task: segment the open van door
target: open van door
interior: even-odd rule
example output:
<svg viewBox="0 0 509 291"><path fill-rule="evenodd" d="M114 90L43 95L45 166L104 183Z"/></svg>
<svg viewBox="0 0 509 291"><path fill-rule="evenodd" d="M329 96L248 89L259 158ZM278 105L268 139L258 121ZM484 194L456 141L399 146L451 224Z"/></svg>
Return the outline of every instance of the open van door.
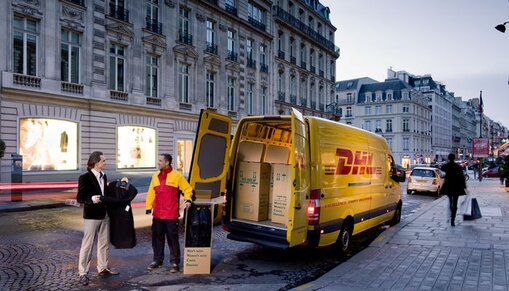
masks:
<svg viewBox="0 0 509 291"><path fill-rule="evenodd" d="M291 119L292 133L292 149L290 161L292 168L291 172L292 190L289 203L289 212L287 230L287 238L290 247L304 243L307 237L307 201L306 197L310 195L310 172L309 145L305 121L302 113L292 107Z"/></svg>
<svg viewBox="0 0 509 291"><path fill-rule="evenodd" d="M229 161L229 152L230 148L232 119L230 117L222 115L212 111L202 109L199 120L195 141L189 177L189 183L195 191L197 199L209 199L209 201L220 203L225 189L227 172ZM216 222L216 216L221 216L222 211L218 211L214 218Z"/></svg>

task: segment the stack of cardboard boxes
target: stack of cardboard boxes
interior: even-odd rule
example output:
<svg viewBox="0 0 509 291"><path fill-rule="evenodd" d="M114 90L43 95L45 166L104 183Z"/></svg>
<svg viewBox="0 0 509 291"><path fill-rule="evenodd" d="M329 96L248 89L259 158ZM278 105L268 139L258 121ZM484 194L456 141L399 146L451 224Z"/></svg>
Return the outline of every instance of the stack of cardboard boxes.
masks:
<svg viewBox="0 0 509 291"><path fill-rule="evenodd" d="M290 174L290 165L284 164L273 164L253 162L240 162L237 180L235 210L236 218L254 221L262 221L270 219L272 222L286 225L288 217L288 207L291 189Z"/></svg>

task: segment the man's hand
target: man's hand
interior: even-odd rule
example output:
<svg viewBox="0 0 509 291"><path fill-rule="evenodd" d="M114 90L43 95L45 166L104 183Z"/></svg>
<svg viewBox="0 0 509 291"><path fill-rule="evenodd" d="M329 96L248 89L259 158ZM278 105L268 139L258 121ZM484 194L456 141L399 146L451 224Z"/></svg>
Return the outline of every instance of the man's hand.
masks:
<svg viewBox="0 0 509 291"><path fill-rule="evenodd" d="M95 195L91 197L93 203L96 204L101 202L100 197L100 195Z"/></svg>
<svg viewBox="0 0 509 291"><path fill-rule="evenodd" d="M145 213L147 215L151 214L152 212L152 210L151 209L147 209Z"/></svg>
<svg viewBox="0 0 509 291"><path fill-rule="evenodd" d="M189 200L188 199L185 203L186 210L187 208L188 210L191 205L193 203Z"/></svg>

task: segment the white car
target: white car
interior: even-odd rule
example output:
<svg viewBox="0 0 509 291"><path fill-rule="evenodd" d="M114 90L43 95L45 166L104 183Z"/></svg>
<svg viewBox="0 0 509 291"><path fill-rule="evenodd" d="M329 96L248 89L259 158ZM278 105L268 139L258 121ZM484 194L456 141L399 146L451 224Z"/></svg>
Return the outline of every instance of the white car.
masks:
<svg viewBox="0 0 509 291"><path fill-rule="evenodd" d="M443 181L440 169L435 168L431 167L415 167L410 174L408 178L407 190L407 194L412 194L412 192L430 192L438 196L440 195L440 189L442 186Z"/></svg>

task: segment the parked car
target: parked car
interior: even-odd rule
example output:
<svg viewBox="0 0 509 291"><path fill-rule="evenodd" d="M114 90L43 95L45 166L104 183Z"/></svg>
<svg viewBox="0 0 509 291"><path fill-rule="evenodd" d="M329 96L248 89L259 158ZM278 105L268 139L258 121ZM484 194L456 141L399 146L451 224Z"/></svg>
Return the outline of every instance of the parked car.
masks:
<svg viewBox="0 0 509 291"><path fill-rule="evenodd" d="M407 194L411 194L414 192L429 192L435 195L439 196L441 186L442 188L443 181L440 169L435 168L431 167L415 167L410 174L408 178L407 190Z"/></svg>
<svg viewBox="0 0 509 291"><path fill-rule="evenodd" d="M483 171L482 175L483 177L498 178L499 176L499 168L498 166L484 171Z"/></svg>
<svg viewBox="0 0 509 291"><path fill-rule="evenodd" d="M430 167L430 165L428 164L416 164L409 166L406 170L406 177L409 177L412 171L417 167Z"/></svg>

